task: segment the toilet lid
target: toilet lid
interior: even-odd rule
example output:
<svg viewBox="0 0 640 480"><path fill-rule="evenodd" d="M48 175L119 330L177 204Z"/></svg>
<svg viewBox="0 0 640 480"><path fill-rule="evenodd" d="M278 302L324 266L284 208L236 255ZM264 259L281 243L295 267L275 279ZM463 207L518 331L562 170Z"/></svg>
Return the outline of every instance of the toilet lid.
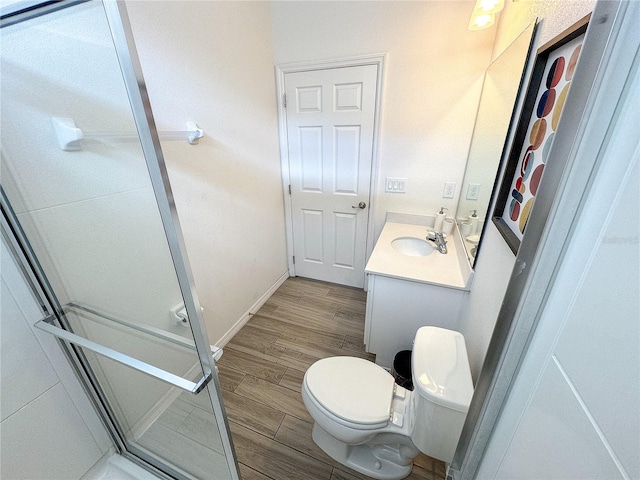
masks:
<svg viewBox="0 0 640 480"><path fill-rule="evenodd" d="M374 424L388 421L393 394L394 378L380 366L366 360L354 357L330 357L316 362L308 369L305 375L305 382L308 391L320 405L334 415L349 422L359 424Z"/></svg>

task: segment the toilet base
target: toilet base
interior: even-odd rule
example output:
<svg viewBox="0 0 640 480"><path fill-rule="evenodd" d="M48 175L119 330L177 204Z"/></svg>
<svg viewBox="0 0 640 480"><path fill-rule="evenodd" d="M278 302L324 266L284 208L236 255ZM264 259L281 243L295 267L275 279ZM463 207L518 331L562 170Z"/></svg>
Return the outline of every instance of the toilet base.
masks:
<svg viewBox="0 0 640 480"><path fill-rule="evenodd" d="M395 445L373 444L349 445L337 440L316 423L313 424L312 437L315 443L328 455L340 463L354 470L374 478L384 480L399 480L408 476L412 470L414 458L419 454L419 450L413 445Z"/></svg>

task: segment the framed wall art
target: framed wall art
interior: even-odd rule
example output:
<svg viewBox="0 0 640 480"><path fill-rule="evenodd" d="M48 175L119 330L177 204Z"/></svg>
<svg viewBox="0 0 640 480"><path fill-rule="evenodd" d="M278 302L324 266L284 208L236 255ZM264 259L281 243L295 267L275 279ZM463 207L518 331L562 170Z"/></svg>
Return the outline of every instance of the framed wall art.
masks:
<svg viewBox="0 0 640 480"><path fill-rule="evenodd" d="M506 161L505 173L498 194L492 220L514 253L518 251L546 164L553 161L551 148L579 58L584 37L588 25L589 15L537 50L530 81L526 91L523 106L519 117L510 151Z"/></svg>

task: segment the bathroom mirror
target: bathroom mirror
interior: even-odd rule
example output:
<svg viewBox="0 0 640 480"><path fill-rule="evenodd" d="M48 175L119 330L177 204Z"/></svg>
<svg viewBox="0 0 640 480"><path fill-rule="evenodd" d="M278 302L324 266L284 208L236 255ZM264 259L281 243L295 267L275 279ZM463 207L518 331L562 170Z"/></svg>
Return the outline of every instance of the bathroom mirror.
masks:
<svg viewBox="0 0 640 480"><path fill-rule="evenodd" d="M514 108L536 26L532 23L490 64L486 71L472 139L456 217L460 231L463 237L469 261L473 267L482 236L483 227L486 219L493 189ZM475 210L478 217L476 231L470 230L472 226L468 216Z"/></svg>

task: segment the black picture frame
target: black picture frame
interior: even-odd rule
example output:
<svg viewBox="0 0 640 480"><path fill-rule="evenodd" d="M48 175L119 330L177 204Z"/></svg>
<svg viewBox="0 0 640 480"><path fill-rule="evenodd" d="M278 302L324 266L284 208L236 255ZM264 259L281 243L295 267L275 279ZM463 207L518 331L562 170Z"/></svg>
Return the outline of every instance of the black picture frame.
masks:
<svg viewBox="0 0 640 480"><path fill-rule="evenodd" d="M529 82L509 153L506 159L505 171L498 192L492 218L494 224L514 254L517 254L539 183L542 179L542 174L546 161L554 161L551 146L559 121L575 67L580 58L579 54L590 17L587 15L537 50ZM555 128L547 129L547 116ZM562 82L563 88L559 93L554 88ZM567 63L566 51L572 52ZM528 199L523 205L526 193ZM513 122L510 131L514 128Z"/></svg>

